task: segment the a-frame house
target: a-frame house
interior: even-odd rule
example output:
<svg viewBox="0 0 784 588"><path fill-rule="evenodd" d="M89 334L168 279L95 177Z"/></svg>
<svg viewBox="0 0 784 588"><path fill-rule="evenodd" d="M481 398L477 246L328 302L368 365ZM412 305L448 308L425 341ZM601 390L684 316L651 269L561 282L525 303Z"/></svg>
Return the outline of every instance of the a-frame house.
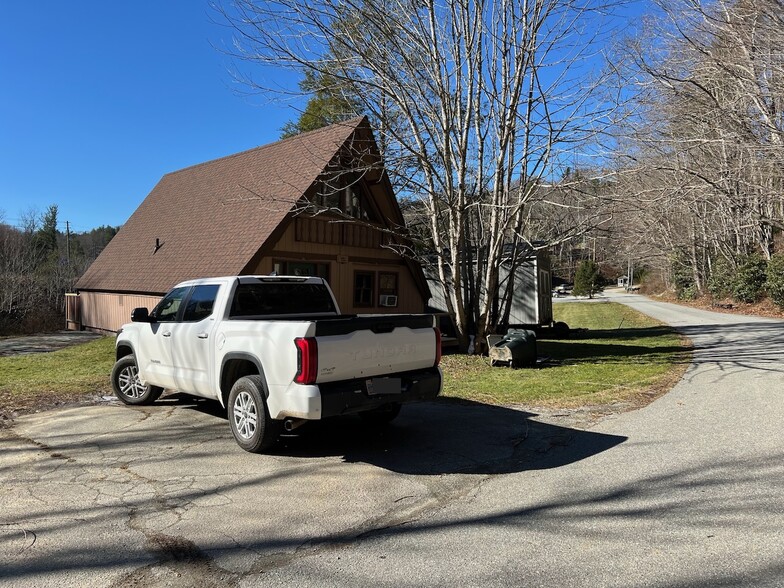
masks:
<svg viewBox="0 0 784 588"><path fill-rule="evenodd" d="M77 283L78 297L70 299L68 323L76 328L115 331L128 320L133 307L151 307L176 283L191 278L244 274L315 275L328 279L343 313L422 313L430 295L421 267L400 253L405 246L404 221L367 120L361 117L165 175Z"/></svg>

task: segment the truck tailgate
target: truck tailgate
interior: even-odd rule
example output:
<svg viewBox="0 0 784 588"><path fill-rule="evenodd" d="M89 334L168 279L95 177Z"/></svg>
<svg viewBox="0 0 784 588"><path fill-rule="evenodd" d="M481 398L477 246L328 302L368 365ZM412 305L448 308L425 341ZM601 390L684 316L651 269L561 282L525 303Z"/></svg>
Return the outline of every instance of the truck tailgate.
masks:
<svg viewBox="0 0 784 588"><path fill-rule="evenodd" d="M385 315L377 317L357 317L318 321L316 329L316 338L318 346L318 368L317 383L321 383L381 375L386 375L432 367L436 360L436 339L433 317L428 315L406 316Z"/></svg>

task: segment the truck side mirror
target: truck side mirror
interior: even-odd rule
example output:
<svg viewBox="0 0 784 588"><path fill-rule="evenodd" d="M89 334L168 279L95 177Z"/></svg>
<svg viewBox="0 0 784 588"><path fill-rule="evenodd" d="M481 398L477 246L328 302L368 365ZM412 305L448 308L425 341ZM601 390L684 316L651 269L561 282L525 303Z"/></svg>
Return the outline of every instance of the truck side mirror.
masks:
<svg viewBox="0 0 784 588"><path fill-rule="evenodd" d="M140 307L132 310L131 315L131 322L139 322L150 323L155 321L149 316L148 308Z"/></svg>

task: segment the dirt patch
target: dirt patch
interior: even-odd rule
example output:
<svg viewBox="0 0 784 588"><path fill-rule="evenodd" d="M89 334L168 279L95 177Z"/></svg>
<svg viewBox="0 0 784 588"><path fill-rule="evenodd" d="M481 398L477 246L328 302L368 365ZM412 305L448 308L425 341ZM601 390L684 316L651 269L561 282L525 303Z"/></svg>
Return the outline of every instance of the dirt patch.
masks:
<svg viewBox="0 0 784 588"><path fill-rule="evenodd" d="M65 407L92 405L109 401L108 392L104 393L95 392L79 395L58 393L53 391L45 394L40 394L33 397L18 397L7 391L0 390L0 428L11 427L14 419L25 414L31 414Z"/></svg>

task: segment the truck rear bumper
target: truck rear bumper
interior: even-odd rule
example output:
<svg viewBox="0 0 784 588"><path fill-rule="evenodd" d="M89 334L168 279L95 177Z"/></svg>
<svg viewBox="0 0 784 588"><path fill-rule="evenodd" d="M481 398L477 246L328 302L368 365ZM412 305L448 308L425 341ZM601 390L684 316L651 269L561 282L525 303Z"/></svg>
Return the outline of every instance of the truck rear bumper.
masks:
<svg viewBox="0 0 784 588"><path fill-rule="evenodd" d="M440 368L435 367L429 369L393 374L379 378L370 378L320 384L321 400L321 418L358 413L392 403L407 403L434 399L439 395L442 385L442 374ZM389 388L394 388L391 393Z"/></svg>

